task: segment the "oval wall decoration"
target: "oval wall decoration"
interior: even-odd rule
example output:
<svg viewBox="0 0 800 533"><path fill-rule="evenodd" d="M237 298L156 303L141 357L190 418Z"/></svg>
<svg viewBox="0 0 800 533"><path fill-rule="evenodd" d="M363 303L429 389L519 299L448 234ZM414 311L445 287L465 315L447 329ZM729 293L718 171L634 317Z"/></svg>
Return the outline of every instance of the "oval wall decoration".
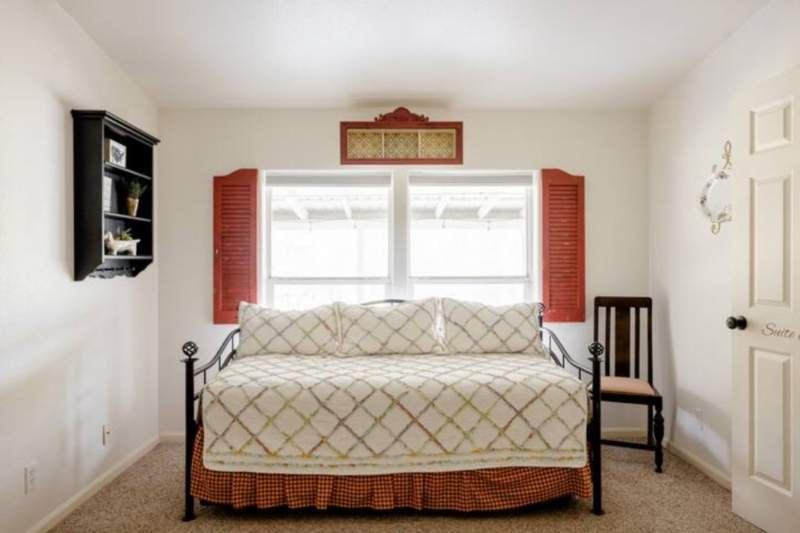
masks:
<svg viewBox="0 0 800 533"><path fill-rule="evenodd" d="M432 122L426 116L413 113L404 107L399 107L392 112L380 115L371 122L363 121L340 122L340 138L341 164L463 164L463 122Z"/></svg>

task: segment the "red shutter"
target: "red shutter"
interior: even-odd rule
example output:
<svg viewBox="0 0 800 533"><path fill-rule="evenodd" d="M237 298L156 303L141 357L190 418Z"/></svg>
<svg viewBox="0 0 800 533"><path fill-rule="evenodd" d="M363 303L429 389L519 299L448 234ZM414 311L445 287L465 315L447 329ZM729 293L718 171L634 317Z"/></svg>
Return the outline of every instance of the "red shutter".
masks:
<svg viewBox="0 0 800 533"><path fill-rule="evenodd" d="M226 176L215 176L214 184L214 324L229 324L237 322L238 306L241 301L256 302L258 297L257 284L257 227L258 171L254 169L240 169Z"/></svg>
<svg viewBox="0 0 800 533"><path fill-rule="evenodd" d="M545 306L544 320L550 322L585 322L585 258L584 227L584 177L571 175L557 169L545 169L541 171L542 195L542 214L543 302Z"/></svg>

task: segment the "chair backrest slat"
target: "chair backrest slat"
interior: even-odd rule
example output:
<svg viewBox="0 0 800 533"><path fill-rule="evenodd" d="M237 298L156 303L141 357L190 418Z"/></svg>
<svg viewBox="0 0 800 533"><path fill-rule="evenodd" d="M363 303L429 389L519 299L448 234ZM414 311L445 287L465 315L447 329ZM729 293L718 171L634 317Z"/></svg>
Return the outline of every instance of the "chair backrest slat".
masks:
<svg viewBox="0 0 800 533"><path fill-rule="evenodd" d="M611 317L611 308L605 307L605 337L606 355L607 353L605 364L606 362L606 370L605 368L606 375L609 375L611 371L611 359L612 359L610 351L611 341L610 333Z"/></svg>
<svg viewBox="0 0 800 533"><path fill-rule="evenodd" d="M630 308L618 306L614 310L614 345L615 367L615 375L630 376L630 336L631 332L630 325Z"/></svg>
<svg viewBox="0 0 800 533"><path fill-rule="evenodd" d="M602 315L605 320L604 329L606 352L605 374L609 375L640 378L641 374L641 334L642 324L641 309L645 309L647 314L647 329L646 333L647 353L647 380L651 385L653 381L652 332L652 300L648 297L596 297L594 308L594 340L598 341L599 325ZM612 346L611 323L613 319L614 325L613 345ZM633 329L633 340L631 340L631 329ZM633 320L631 320L631 310L633 310ZM633 342L633 350L630 349Z"/></svg>
<svg viewBox="0 0 800 533"><path fill-rule="evenodd" d="M640 310L639 306L634 308L635 313L634 334L635 366L634 373L635 371L634 377L638 379L640 376Z"/></svg>
<svg viewBox="0 0 800 533"><path fill-rule="evenodd" d="M648 383L653 384L653 351L652 346L653 342L652 327L652 302L647 308L647 346L648 368Z"/></svg>

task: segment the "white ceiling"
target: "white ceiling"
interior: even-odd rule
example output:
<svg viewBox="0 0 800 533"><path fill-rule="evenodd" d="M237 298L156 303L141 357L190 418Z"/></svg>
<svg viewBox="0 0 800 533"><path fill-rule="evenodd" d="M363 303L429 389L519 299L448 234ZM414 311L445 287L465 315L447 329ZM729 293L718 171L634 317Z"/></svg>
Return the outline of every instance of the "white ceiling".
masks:
<svg viewBox="0 0 800 533"><path fill-rule="evenodd" d="M641 108L647 106L767 0L135 0L59 0L62 5L117 62L164 107L293 107L430 106L482 108Z"/></svg>

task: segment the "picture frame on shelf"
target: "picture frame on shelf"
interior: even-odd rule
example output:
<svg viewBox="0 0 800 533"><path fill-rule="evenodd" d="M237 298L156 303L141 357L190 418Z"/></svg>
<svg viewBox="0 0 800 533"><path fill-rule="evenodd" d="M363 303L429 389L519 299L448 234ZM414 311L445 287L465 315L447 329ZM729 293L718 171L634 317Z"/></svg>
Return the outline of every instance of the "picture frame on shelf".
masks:
<svg viewBox="0 0 800 533"><path fill-rule="evenodd" d="M113 179L107 176L103 176L103 212L110 212L112 203Z"/></svg>
<svg viewBox="0 0 800 533"><path fill-rule="evenodd" d="M114 165L121 167L126 168L127 158L127 147L123 144L112 139L106 139L106 148L105 153L106 161Z"/></svg>

